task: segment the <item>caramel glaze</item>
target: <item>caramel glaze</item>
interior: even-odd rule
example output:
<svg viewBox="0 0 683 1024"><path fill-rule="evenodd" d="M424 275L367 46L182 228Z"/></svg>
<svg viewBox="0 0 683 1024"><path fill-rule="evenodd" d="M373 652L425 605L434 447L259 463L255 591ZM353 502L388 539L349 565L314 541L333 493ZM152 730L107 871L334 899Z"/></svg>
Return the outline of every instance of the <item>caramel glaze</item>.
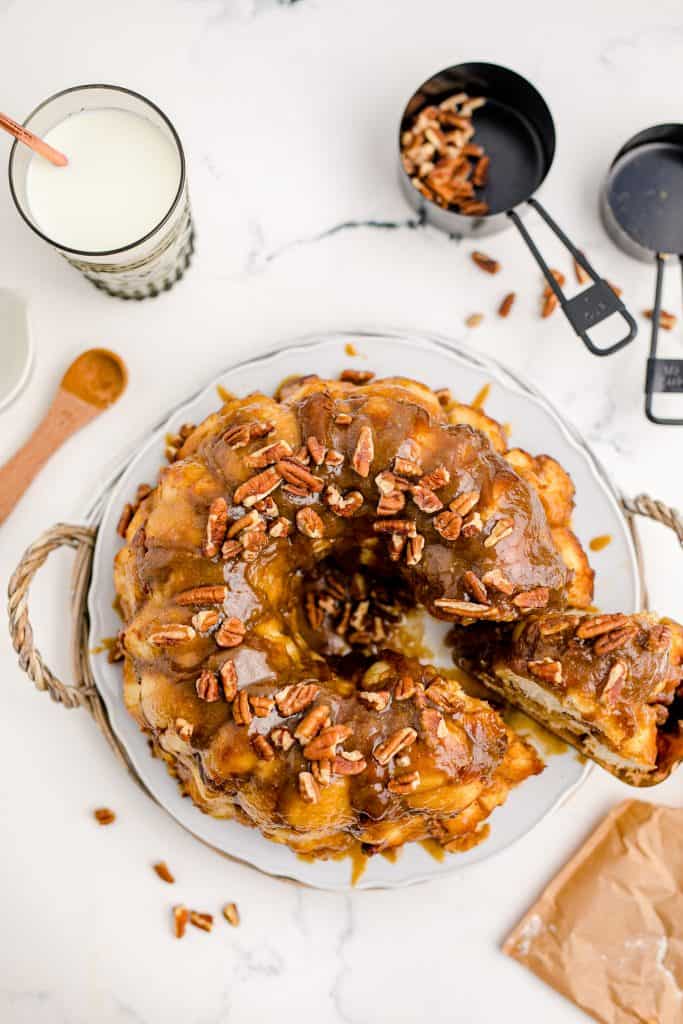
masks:
<svg viewBox="0 0 683 1024"><path fill-rule="evenodd" d="M436 700L428 695L437 671L390 652L369 667L360 686L389 692L387 708L379 713L359 701L354 683L339 676L305 639L300 596L305 575L333 550L340 563L370 565L386 573L400 572L418 602L443 618L435 599L472 600L462 579L468 569L479 576L496 567L510 580L513 596L489 588L487 618L513 620L523 614L512 598L519 592L545 588L548 606L562 605L569 576L553 544L543 510L533 490L492 449L484 436L467 426L449 424L433 392L412 381L388 380L361 386L306 378L288 383L277 401L261 395L232 399L189 434L176 462L161 471L158 487L138 508L127 530L127 542L116 558L115 578L123 613L124 695L128 707L198 806L210 813L256 825L269 837L305 853L330 854L359 841L373 853L413 839L435 838L448 849L467 846L510 787L542 767L532 748L517 737L487 704L468 696L454 680L440 680L445 695ZM297 495L280 486L271 494L280 515L293 525L289 537L270 537L252 562L203 555L209 508L216 497L226 498L230 524L248 512L232 500L238 486L262 470L249 465L249 457L265 445L284 439L295 450L311 436L345 456L341 466L307 466L321 481L363 494L363 506L351 519L334 515L317 493ZM253 739L282 724L294 732L302 715L282 718L276 709L246 726L237 724L229 703L199 699L195 684L202 669L217 671L228 659L234 663L239 689L253 696L272 696L289 684L313 679L320 688L315 703L327 705L332 723L348 725L352 734L341 747L361 753L367 767L357 775L336 775L307 803L298 789L299 773L311 769L299 743L265 761L256 756ZM451 479L437 493L444 506L464 492L479 491L476 509L483 525L480 534L446 542L435 529L432 518L409 501L396 518L410 518L425 541L423 557L415 567L389 561L387 536L373 531L379 494L374 478L404 449L406 438L415 442L424 474L445 466ZM170 625L188 626L198 608L177 602L181 591L210 584L226 584L227 594L220 614L240 619L247 629L243 642L230 649L218 647L213 635L196 635L172 646L151 642L150 635ZM398 767L393 759L381 766L375 755L378 745L406 726L416 730L417 738ZM366 477L352 467L362 427L371 428L375 451ZM269 435L236 448L230 441L232 427L256 422L273 424ZM297 510L311 506L324 523L324 537L312 539L294 528ZM396 774L419 771L416 791L399 795L387 787ZM492 547L484 543L500 518L510 518L513 531ZM416 693L407 700L395 699L394 690L405 674L415 679ZM339 413L352 416L348 426L334 422Z"/></svg>
<svg viewBox="0 0 683 1024"><path fill-rule="evenodd" d="M616 754L642 765L645 770L668 773L683 754L683 627L673 622L664 622L649 614L617 616L547 613L535 614L513 627L475 628L452 635L457 661L491 680L506 678L509 673L531 680L584 719L587 733L600 737ZM538 678L538 665L560 665L560 671L551 678ZM605 625L603 631L591 636L591 623ZM624 668L617 679L613 673L616 665Z"/></svg>

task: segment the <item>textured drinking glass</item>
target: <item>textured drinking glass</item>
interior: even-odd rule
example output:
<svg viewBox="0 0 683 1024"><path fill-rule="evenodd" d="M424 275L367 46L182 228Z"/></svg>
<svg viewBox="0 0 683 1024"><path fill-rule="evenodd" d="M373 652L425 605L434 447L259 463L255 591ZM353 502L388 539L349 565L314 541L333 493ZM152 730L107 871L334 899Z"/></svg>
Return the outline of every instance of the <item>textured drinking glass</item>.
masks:
<svg viewBox="0 0 683 1024"><path fill-rule="evenodd" d="M163 217L145 234L118 248L98 251L86 251L64 244L65 240L48 236L32 214L27 185L29 167L35 155L27 147L15 142L11 150L9 164L10 190L18 211L28 225L98 288L113 296L138 300L155 296L173 286L183 275L190 263L193 250L194 235L188 193L184 152L178 135L172 123L156 105L138 93L117 86L93 84L74 87L58 93L46 100L29 115L23 125L41 137L72 115L85 111L118 110L138 115L159 129L177 151L179 171L177 191Z"/></svg>

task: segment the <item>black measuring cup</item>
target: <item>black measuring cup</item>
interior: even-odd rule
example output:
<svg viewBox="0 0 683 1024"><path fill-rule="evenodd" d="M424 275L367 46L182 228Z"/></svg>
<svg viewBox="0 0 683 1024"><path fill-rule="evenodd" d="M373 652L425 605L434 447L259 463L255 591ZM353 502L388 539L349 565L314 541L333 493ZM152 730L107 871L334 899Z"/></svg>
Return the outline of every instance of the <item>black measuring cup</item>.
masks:
<svg viewBox="0 0 683 1024"><path fill-rule="evenodd" d="M663 359L657 357L663 273L667 258L677 259L683 272L683 124L664 124L649 128L632 137L618 152L610 167L601 196L601 214L608 234L623 251L640 260L656 263L656 280L650 346L645 385L646 398L645 407L646 415L654 424L683 425L683 418L667 418L656 415L653 408L655 394L683 392L683 359Z"/></svg>
<svg viewBox="0 0 683 1024"><path fill-rule="evenodd" d="M603 356L615 352L633 340L637 332L636 322L620 300L534 196L549 172L555 153L555 127L549 108L540 94L526 79L511 70L495 64L477 62L456 65L441 71L424 82L406 105L401 122L399 136L399 158L401 133L409 128L415 116L423 107L440 102L455 93L466 92L472 97L484 97L487 103L474 114L475 141L483 146L490 159L489 181L476 195L488 204L489 211L486 215L469 216L440 206L419 192L400 162L400 180L405 195L413 208L431 224L452 234L463 236L480 236L496 233L513 224L517 227L574 330L593 354ZM529 207L537 212L591 279L591 285L571 299L566 297L521 219ZM606 347L596 347L587 332L613 314L619 314L626 322L629 331L621 340Z"/></svg>

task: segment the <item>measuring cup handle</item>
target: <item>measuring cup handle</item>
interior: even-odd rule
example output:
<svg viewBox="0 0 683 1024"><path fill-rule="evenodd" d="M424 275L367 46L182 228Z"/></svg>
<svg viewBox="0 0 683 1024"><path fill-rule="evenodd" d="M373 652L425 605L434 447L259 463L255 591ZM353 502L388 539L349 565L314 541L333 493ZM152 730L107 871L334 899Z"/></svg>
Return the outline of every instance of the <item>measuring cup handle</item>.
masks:
<svg viewBox="0 0 683 1024"><path fill-rule="evenodd" d="M646 416L653 423L659 425L683 425L683 418L666 418L656 415L654 411L654 395L658 393L683 393L683 359L667 359L657 358L657 351L660 322L662 285L665 259L660 252L656 254L656 276L654 306L652 313L652 320L649 357L647 364L645 387L646 396L645 407ZM683 270L683 256L678 257Z"/></svg>
<svg viewBox="0 0 683 1024"><path fill-rule="evenodd" d="M517 228L537 263L570 324L592 354L600 356L610 355L631 342L637 334L637 326L634 319L606 280L600 278L589 262L536 199L530 199L527 204L532 206L592 280L592 285L572 298L566 297L518 214L512 209L508 215ZM587 332L612 314L617 314L623 318L628 326L628 332L622 339L608 347L602 348L595 345Z"/></svg>

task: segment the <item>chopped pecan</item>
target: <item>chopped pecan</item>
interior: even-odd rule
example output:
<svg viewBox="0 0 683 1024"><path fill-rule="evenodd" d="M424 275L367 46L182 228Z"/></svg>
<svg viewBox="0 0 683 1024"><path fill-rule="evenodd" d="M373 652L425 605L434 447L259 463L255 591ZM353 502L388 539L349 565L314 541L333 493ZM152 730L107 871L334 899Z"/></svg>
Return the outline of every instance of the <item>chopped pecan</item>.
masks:
<svg viewBox="0 0 683 1024"><path fill-rule="evenodd" d="M298 788L299 794L304 802L313 804L318 802L319 798L319 788L311 772L304 771L299 773L298 778Z"/></svg>
<svg viewBox="0 0 683 1024"><path fill-rule="evenodd" d="M370 708L379 713L383 712L388 706L390 698L390 691L382 690L377 691L359 691L357 694L358 700L365 704Z"/></svg>
<svg viewBox="0 0 683 1024"><path fill-rule="evenodd" d="M175 730L180 739L184 742L189 743L192 737L193 731L193 726L189 721L179 716L175 721Z"/></svg>
<svg viewBox="0 0 683 1024"><path fill-rule="evenodd" d="M178 623L171 623L162 626L160 629L150 634L148 639L151 644L162 647L172 647L192 641L196 635L196 631L192 626Z"/></svg>
<svg viewBox="0 0 683 1024"><path fill-rule="evenodd" d="M227 537L231 539L243 531L250 531L256 529L265 529L265 524L259 512L255 509L251 509L249 512L232 523L227 532Z"/></svg>
<svg viewBox="0 0 683 1024"><path fill-rule="evenodd" d="M628 666L623 660L616 660L610 669L600 697L602 703L614 704L620 699L624 684L626 681L628 673Z"/></svg>
<svg viewBox="0 0 683 1024"><path fill-rule="evenodd" d="M544 294L542 301L541 314L541 318L547 318L554 312L558 305L558 300L556 296L553 292L548 292Z"/></svg>
<svg viewBox="0 0 683 1024"><path fill-rule="evenodd" d="M498 543L512 534L514 526L514 522L511 518L503 517L495 522L493 527L489 534L484 541L484 547L492 547L497 545Z"/></svg>
<svg viewBox="0 0 683 1024"><path fill-rule="evenodd" d="M178 905L173 908L174 930L175 937L179 939L184 936L189 918L189 912L186 906L182 905Z"/></svg>
<svg viewBox="0 0 683 1024"><path fill-rule="evenodd" d="M471 256L474 263L481 269L491 274L496 274L501 268L500 263L491 257L479 251L472 251Z"/></svg>
<svg viewBox="0 0 683 1024"><path fill-rule="evenodd" d="M292 525L290 521L284 517L279 516L270 528L269 532L269 536L273 538L280 538L287 537L291 533Z"/></svg>
<svg viewBox="0 0 683 1024"><path fill-rule="evenodd" d="M222 911L223 915L227 922L233 927L239 926L240 922L240 914L236 903L231 902L224 905Z"/></svg>
<svg viewBox="0 0 683 1024"><path fill-rule="evenodd" d="M242 542L235 540L226 540L222 547L221 552L222 558L227 561L238 557L242 550Z"/></svg>
<svg viewBox="0 0 683 1024"><path fill-rule="evenodd" d="M153 869L160 879L168 884L174 884L175 879L169 868L165 861L161 861L153 864Z"/></svg>
<svg viewBox="0 0 683 1024"><path fill-rule="evenodd" d="M277 504L271 496L268 496L255 504L254 508L265 517L266 520L273 520L278 517L279 511Z"/></svg>
<svg viewBox="0 0 683 1024"><path fill-rule="evenodd" d="M415 680L409 675L402 675L399 679L394 688L393 695L394 700L401 701L411 698L415 694L416 688Z"/></svg>
<svg viewBox="0 0 683 1024"><path fill-rule="evenodd" d="M126 533L134 514L134 508L132 504L129 503L124 506L117 524L116 531L119 536L125 539Z"/></svg>
<svg viewBox="0 0 683 1024"><path fill-rule="evenodd" d="M380 765L386 765L393 756L412 745L417 738L417 731L411 727L404 727L397 730L393 733L383 742L377 745L373 752L374 757Z"/></svg>
<svg viewBox="0 0 683 1024"><path fill-rule="evenodd" d="M466 538L470 538L477 535L482 531L483 525L481 517L479 513L475 511L468 515L463 522L461 533Z"/></svg>
<svg viewBox="0 0 683 1024"><path fill-rule="evenodd" d="M285 752L289 750L293 745L295 741L290 730L283 726L279 726L272 729L269 734L270 741L273 746Z"/></svg>
<svg viewBox="0 0 683 1024"><path fill-rule="evenodd" d="M665 650L670 646L672 638L672 630L668 625L662 624L657 624L652 626L648 634L647 641L647 646L650 651L661 651Z"/></svg>
<svg viewBox="0 0 683 1024"><path fill-rule="evenodd" d="M368 476L372 462L374 458L374 441L372 431L369 425L363 425L360 430L352 458L352 465L354 470L361 476L365 478Z"/></svg>
<svg viewBox="0 0 683 1024"><path fill-rule="evenodd" d="M306 743L314 737L320 731L330 724L330 708L326 705L318 705L312 709L303 717L294 731L294 738L299 740L300 743Z"/></svg>
<svg viewBox="0 0 683 1024"><path fill-rule="evenodd" d="M557 685L561 685L563 681L563 674L561 662L550 658L545 658L541 659L528 661L527 666L530 673L537 678Z"/></svg>
<svg viewBox="0 0 683 1024"><path fill-rule="evenodd" d="M390 781L387 788L393 793L399 795L404 795L415 791L420 785L420 772L416 770L396 775Z"/></svg>
<svg viewBox="0 0 683 1024"><path fill-rule="evenodd" d="M292 449L290 444L284 440L278 440L256 450L246 457L246 463L250 468L261 469L274 464L281 459L292 454Z"/></svg>
<svg viewBox="0 0 683 1024"><path fill-rule="evenodd" d="M479 326L483 322L484 314L478 312L469 315L465 320L465 325L471 328Z"/></svg>
<svg viewBox="0 0 683 1024"><path fill-rule="evenodd" d="M242 538L242 557L245 562L254 562L258 556L259 551L268 545L268 538L264 532L254 530L250 530L245 532Z"/></svg>
<svg viewBox="0 0 683 1024"><path fill-rule="evenodd" d="M393 533L389 539L389 557L391 561L395 562L399 561L406 543L406 538L404 535Z"/></svg>
<svg viewBox="0 0 683 1024"><path fill-rule="evenodd" d="M447 614L470 617L479 617L488 613L492 610L489 605L446 598L439 598L434 601L434 606Z"/></svg>
<svg viewBox="0 0 683 1024"><path fill-rule="evenodd" d="M219 647L228 648L239 646L242 642L245 636L246 628L244 624L239 618L234 617L230 617L225 619L216 633L215 638L216 643Z"/></svg>
<svg viewBox="0 0 683 1024"><path fill-rule="evenodd" d="M195 687L197 695L201 700L208 702L217 702L220 698L220 692L218 679L215 673L208 669L204 669L196 680Z"/></svg>
<svg viewBox="0 0 683 1024"><path fill-rule="evenodd" d="M310 770L319 786L323 787L330 784L332 777L332 761L329 759L320 759L322 760L312 761L310 765Z"/></svg>
<svg viewBox="0 0 683 1024"><path fill-rule="evenodd" d="M274 424L270 423L266 423L250 422L251 423L238 424L228 429L223 435L222 441L233 449L238 449L245 446L252 440L268 436L274 429Z"/></svg>
<svg viewBox="0 0 683 1024"><path fill-rule="evenodd" d="M220 624L221 618L220 613L215 609L201 609L192 616L192 625L200 636L205 637L209 635Z"/></svg>
<svg viewBox="0 0 683 1024"><path fill-rule="evenodd" d="M220 666L219 675L224 698L229 704L236 698L238 687L238 676L235 664L232 660L227 660Z"/></svg>
<svg viewBox="0 0 683 1024"><path fill-rule="evenodd" d="M329 484L326 488L323 496L323 500L327 506L335 514L345 518L354 515L363 505L363 497L361 493L355 490L346 492L344 495L335 484Z"/></svg>
<svg viewBox="0 0 683 1024"><path fill-rule="evenodd" d="M362 773L367 767L367 763L361 752L357 750L353 751L347 751L341 750L338 755L334 757L332 764L334 773L338 775L347 776L352 776Z"/></svg>
<svg viewBox="0 0 683 1024"><path fill-rule="evenodd" d="M431 490L436 491L447 485L450 481L450 472L444 465L438 465L429 473L423 476L419 481L419 485L427 488Z"/></svg>
<svg viewBox="0 0 683 1024"><path fill-rule="evenodd" d="M473 571L469 570L463 574L463 584L467 592L479 603L484 604L488 604L488 594L485 585Z"/></svg>
<svg viewBox="0 0 683 1024"><path fill-rule="evenodd" d="M298 510L296 514L296 524L299 531L310 539L318 539L324 536L325 529L324 524L321 518L315 510L308 506Z"/></svg>
<svg viewBox="0 0 683 1024"><path fill-rule="evenodd" d="M251 742L257 757L262 760L269 761L273 760L275 756L275 751L264 735L257 734L252 737Z"/></svg>
<svg viewBox="0 0 683 1024"><path fill-rule="evenodd" d="M420 510L428 514L433 514L443 508L443 503L432 489L419 484L411 488L411 492L414 503Z"/></svg>
<svg viewBox="0 0 683 1024"><path fill-rule="evenodd" d="M205 557L212 558L217 555L224 541L228 522L228 509L226 500L222 497L218 497L211 502L208 515L205 538L202 551Z"/></svg>
<svg viewBox="0 0 683 1024"><path fill-rule="evenodd" d="M488 177L488 170L490 161L490 157L487 155L482 155L477 162L472 177L472 182L475 187L482 187L486 185Z"/></svg>
<svg viewBox="0 0 683 1024"><path fill-rule="evenodd" d="M449 505L449 509L461 516L464 517L473 510L480 500L480 492L477 490L473 490L464 492L451 501Z"/></svg>
<svg viewBox="0 0 683 1024"><path fill-rule="evenodd" d="M677 322L677 318L675 314L664 310L660 310L659 317L659 326L667 330L672 330L675 326ZM652 320L654 316L654 309L649 309L644 311L644 316L649 319Z"/></svg>
<svg viewBox="0 0 683 1024"><path fill-rule="evenodd" d="M371 371L366 371L354 369L344 369L340 375L340 380L358 385L361 385L369 382L375 377L375 373Z"/></svg>
<svg viewBox="0 0 683 1024"><path fill-rule="evenodd" d="M637 626L633 623L628 622L626 626L606 634L601 635L594 643L594 650L596 654L601 655L613 652L621 647L631 639L633 638L637 631Z"/></svg>
<svg viewBox="0 0 683 1024"><path fill-rule="evenodd" d="M190 910L189 915L190 923L199 929L208 932L212 930L214 918L212 914Z"/></svg>
<svg viewBox="0 0 683 1024"><path fill-rule="evenodd" d="M457 540L460 535L463 521L460 515L450 510L446 510L438 514L433 521L435 529L446 540Z"/></svg>
<svg viewBox="0 0 683 1024"><path fill-rule="evenodd" d="M176 594L174 598L175 603L182 605L222 605L228 594L228 588L224 585L206 585L194 587Z"/></svg>
<svg viewBox="0 0 683 1024"><path fill-rule="evenodd" d="M274 709L275 703L274 698L264 695L252 695L250 698L250 704L254 715L258 718L263 718L268 717Z"/></svg>
<svg viewBox="0 0 683 1024"><path fill-rule="evenodd" d="M239 691L232 704L233 717L236 724L247 726L252 722L253 717L250 705L249 693L244 689Z"/></svg>
<svg viewBox="0 0 683 1024"><path fill-rule="evenodd" d="M514 592L514 586L501 570L495 568L486 572L482 578L482 582L487 586L489 586L509 596Z"/></svg>
<svg viewBox="0 0 683 1024"><path fill-rule="evenodd" d="M516 298L516 292L510 292L505 295L499 306L498 311L499 316L506 318L510 313Z"/></svg>
<svg viewBox="0 0 683 1024"><path fill-rule="evenodd" d="M340 468L344 461L344 455L336 449L330 449L325 458L325 464L327 468L332 469Z"/></svg>
<svg viewBox="0 0 683 1024"><path fill-rule="evenodd" d="M335 424L339 426L347 426L351 424L353 420L352 414L342 411L335 413L333 419Z"/></svg>
<svg viewBox="0 0 683 1024"><path fill-rule="evenodd" d="M319 686L313 682L288 685L275 693L275 700L280 714L284 717L288 717L304 710L315 700L319 692Z"/></svg>
<svg viewBox="0 0 683 1024"><path fill-rule="evenodd" d="M304 466L299 465L297 462L289 460L281 460L276 465L277 469L289 485L293 485L304 488L306 493L310 494L322 492L324 485L324 481L312 473Z"/></svg>
<svg viewBox="0 0 683 1024"><path fill-rule="evenodd" d="M603 614L592 616L587 616L580 621L576 631L576 636L582 639L588 639L601 636L614 630L622 628L627 625L629 621L626 615L619 613L613 614Z"/></svg>
<svg viewBox="0 0 683 1024"><path fill-rule="evenodd" d="M423 555L425 544L425 538L419 533L413 536L408 536L406 544L406 566L413 567L421 561Z"/></svg>
<svg viewBox="0 0 683 1024"><path fill-rule="evenodd" d="M453 692L444 678L438 676L430 683L425 692L425 697L444 711L452 712L462 710L463 706L462 698L458 694Z"/></svg>
<svg viewBox="0 0 683 1024"><path fill-rule="evenodd" d="M388 495L398 491L408 491L412 485L409 480L403 478L388 470L384 470L375 476L375 484L382 495Z"/></svg>
<svg viewBox="0 0 683 1024"><path fill-rule="evenodd" d="M448 729L445 720L441 711L431 708L424 708L420 714L420 721L423 731L434 740L439 741L445 740L448 735Z"/></svg>
<svg viewBox="0 0 683 1024"><path fill-rule="evenodd" d="M550 594L548 587L539 587L520 593L514 597L512 603L517 607L523 610L544 607L548 602Z"/></svg>
<svg viewBox="0 0 683 1024"><path fill-rule="evenodd" d="M282 476L276 467L272 466L253 476L236 488L233 497L234 504L249 507L264 499L278 487L282 480Z"/></svg>
<svg viewBox="0 0 683 1024"><path fill-rule="evenodd" d="M307 447L310 454L311 458L316 466L320 466L323 464L327 451L327 447L316 437L312 435L307 438Z"/></svg>
<svg viewBox="0 0 683 1024"><path fill-rule="evenodd" d="M587 284L590 280L590 275L575 258L573 262L577 282L580 284ZM581 253L582 257L583 253Z"/></svg>
<svg viewBox="0 0 683 1024"><path fill-rule="evenodd" d="M94 809L93 814L99 825L106 826L112 824L116 818L115 812L109 808L104 807Z"/></svg>
<svg viewBox="0 0 683 1024"><path fill-rule="evenodd" d="M340 724L325 727L306 744L303 750L304 757L309 760L332 759L335 755L337 745L343 742L352 735L352 729L348 726ZM294 735L300 739L299 730Z"/></svg>
<svg viewBox="0 0 683 1024"><path fill-rule="evenodd" d="M416 535L416 527L414 521L407 519L384 519L374 521L373 526L373 531L412 537Z"/></svg>
<svg viewBox="0 0 683 1024"><path fill-rule="evenodd" d="M539 631L541 636L549 636L557 634L576 627L577 621L577 617L559 616L539 622Z"/></svg>
<svg viewBox="0 0 683 1024"><path fill-rule="evenodd" d="M412 458L396 455L393 461L393 471L400 476L405 477L421 477L423 472L421 464L418 458Z"/></svg>

